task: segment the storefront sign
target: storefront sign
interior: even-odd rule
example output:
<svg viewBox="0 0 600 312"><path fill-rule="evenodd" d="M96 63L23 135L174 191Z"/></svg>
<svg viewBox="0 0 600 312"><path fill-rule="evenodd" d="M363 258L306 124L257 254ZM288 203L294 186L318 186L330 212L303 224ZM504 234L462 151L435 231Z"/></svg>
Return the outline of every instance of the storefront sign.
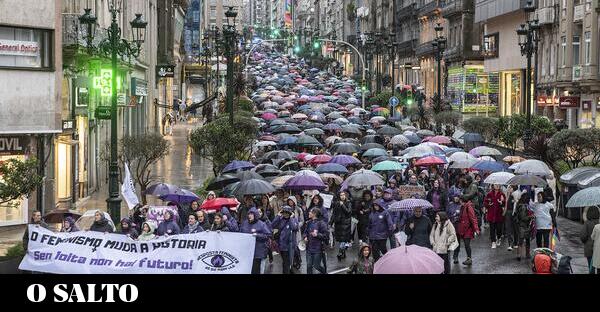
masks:
<svg viewBox="0 0 600 312"><path fill-rule="evenodd" d="M582 101L582 109L587 111L591 110L592 102L591 100L584 100L586 101Z"/></svg>
<svg viewBox="0 0 600 312"><path fill-rule="evenodd" d="M547 96L538 96L537 101L537 105L540 106L546 106L547 100Z"/></svg>
<svg viewBox="0 0 600 312"><path fill-rule="evenodd" d="M21 155L25 154L26 149L29 144L29 138L26 136L0 136L0 155Z"/></svg>
<svg viewBox="0 0 600 312"><path fill-rule="evenodd" d="M136 78L132 78L131 86L132 94L136 96L147 96L148 92L147 81Z"/></svg>
<svg viewBox="0 0 600 312"><path fill-rule="evenodd" d="M62 123L62 130L65 131L72 131L74 128L74 120L63 120Z"/></svg>
<svg viewBox="0 0 600 312"><path fill-rule="evenodd" d="M156 68L156 74L158 78L174 78L174 72L175 66L173 65L157 65Z"/></svg>
<svg viewBox="0 0 600 312"><path fill-rule="evenodd" d="M40 50L38 42L32 41L20 41L0 39L0 55L26 56L33 57L38 57L40 54Z"/></svg>
<svg viewBox="0 0 600 312"><path fill-rule="evenodd" d="M96 117L97 119L106 120L110 120L111 118L111 110L110 106L98 106L96 109Z"/></svg>
<svg viewBox="0 0 600 312"><path fill-rule="evenodd" d="M580 104L580 97L574 96L566 96L564 97L560 97L560 102L559 104L560 108L579 108Z"/></svg>

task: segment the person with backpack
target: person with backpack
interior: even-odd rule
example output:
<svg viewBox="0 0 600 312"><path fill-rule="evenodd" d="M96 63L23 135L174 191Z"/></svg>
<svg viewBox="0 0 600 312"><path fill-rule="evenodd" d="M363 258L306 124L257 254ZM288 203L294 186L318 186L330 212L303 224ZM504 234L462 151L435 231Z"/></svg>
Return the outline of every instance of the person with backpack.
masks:
<svg viewBox="0 0 600 312"><path fill-rule="evenodd" d="M594 206L588 207L586 218L587 216L587 221L585 221L580 233L580 238L584 246L584 255L588 261L589 273L593 274L592 260L594 249L594 242L591 237L594 227L599 223L600 213L598 207Z"/></svg>

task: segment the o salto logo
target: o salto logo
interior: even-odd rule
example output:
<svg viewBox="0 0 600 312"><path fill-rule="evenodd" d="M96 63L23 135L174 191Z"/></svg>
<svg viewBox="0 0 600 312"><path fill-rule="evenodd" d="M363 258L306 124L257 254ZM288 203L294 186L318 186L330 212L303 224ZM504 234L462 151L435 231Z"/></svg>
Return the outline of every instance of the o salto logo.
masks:
<svg viewBox="0 0 600 312"><path fill-rule="evenodd" d="M199 255L198 260L202 261L205 265L205 269L211 271L224 271L232 269L239 263L238 259L229 253L222 251L212 251Z"/></svg>
<svg viewBox="0 0 600 312"><path fill-rule="evenodd" d="M116 284L87 284L83 285L77 284L70 285L66 284L58 284L53 287L53 294L49 294L44 286L40 284L32 284L27 289L26 295L28 300L33 303L38 303L51 300L57 303L73 302L100 303L104 302L109 303L121 302L126 303L135 302L138 298L138 290L136 286L132 284L126 284L122 285Z"/></svg>

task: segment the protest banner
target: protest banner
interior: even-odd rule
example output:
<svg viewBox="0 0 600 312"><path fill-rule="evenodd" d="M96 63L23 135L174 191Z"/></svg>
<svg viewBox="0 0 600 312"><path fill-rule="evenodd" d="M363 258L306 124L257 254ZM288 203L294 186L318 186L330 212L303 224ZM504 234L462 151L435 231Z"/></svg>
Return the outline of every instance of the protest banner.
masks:
<svg viewBox="0 0 600 312"><path fill-rule="evenodd" d="M204 232L193 234L184 234L162 237L148 241L135 241L124 235L87 231L67 233L55 233L37 225L29 225L29 241L27 253L18 269L23 270L61 274L233 274L250 274L254 255L255 237L249 234L226 232Z"/></svg>
<svg viewBox="0 0 600 312"><path fill-rule="evenodd" d="M148 221L155 221L156 225L164 221L164 214L167 210L171 211L174 220L178 220L179 217L178 214L177 208L174 206L150 206L148 210L147 217Z"/></svg>
<svg viewBox="0 0 600 312"><path fill-rule="evenodd" d="M426 192L424 187L419 185L403 185L398 187L398 192L401 199L414 198L418 198L422 199L425 198Z"/></svg>

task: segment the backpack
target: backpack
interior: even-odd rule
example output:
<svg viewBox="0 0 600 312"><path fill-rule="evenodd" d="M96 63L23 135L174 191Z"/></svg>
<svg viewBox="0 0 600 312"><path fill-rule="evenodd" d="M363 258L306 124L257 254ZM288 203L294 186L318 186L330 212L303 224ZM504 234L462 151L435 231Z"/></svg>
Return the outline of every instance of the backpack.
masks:
<svg viewBox="0 0 600 312"><path fill-rule="evenodd" d="M557 274L572 274L573 272L571 265L571 263L572 257L568 256L561 256L559 262L557 272Z"/></svg>
<svg viewBox="0 0 600 312"><path fill-rule="evenodd" d="M543 253L539 253L534 256L532 260L533 262L532 271L537 274L552 274L552 258L548 255Z"/></svg>

